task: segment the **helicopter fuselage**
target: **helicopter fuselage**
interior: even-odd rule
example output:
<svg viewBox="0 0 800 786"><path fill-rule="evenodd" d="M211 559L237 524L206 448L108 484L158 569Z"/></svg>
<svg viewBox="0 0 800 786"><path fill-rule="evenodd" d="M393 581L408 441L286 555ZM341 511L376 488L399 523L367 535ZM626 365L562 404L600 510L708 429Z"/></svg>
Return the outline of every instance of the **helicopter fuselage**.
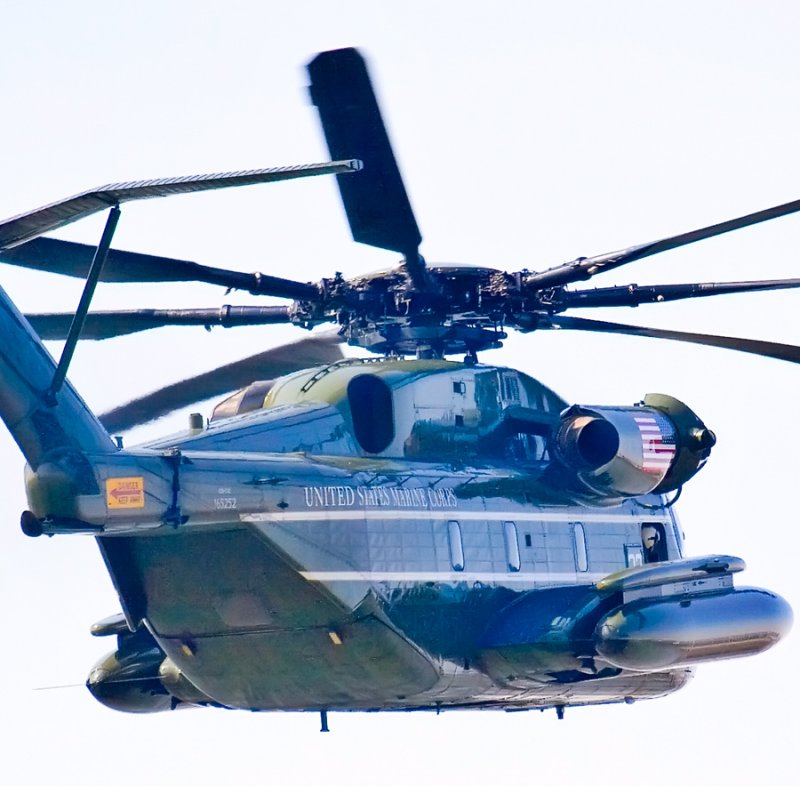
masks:
<svg viewBox="0 0 800 786"><path fill-rule="evenodd" d="M733 588L732 574L744 567L735 557L684 558L679 524L666 498L657 492L685 458L665 415L652 408L567 408L549 389L513 370L436 361L347 361L295 374L259 391L266 407L247 412L242 393L220 406L210 425L135 449L83 458L93 469L92 483L77 484L68 461L44 462L28 474L29 521L48 533L86 531L95 534L123 606L123 615L98 625L96 635L117 634L118 648L94 668L87 683L97 699L120 710L149 711L199 704L262 710L499 708L523 709L648 698L667 694L687 682L692 663L760 651L773 643L789 624L786 603L767 592Z"/></svg>
<svg viewBox="0 0 800 786"><path fill-rule="evenodd" d="M432 464L418 466L297 456L212 456L187 452L181 455L180 507L170 523L147 514L136 489L123 502L122 514L97 539L124 606L126 624L99 631L118 633L119 651L99 663L88 680L93 694L112 707L141 711L171 708L181 702L253 709L379 709L473 707L527 708L628 700L665 695L686 683L693 662L758 651L777 639L786 621L784 603L759 590L733 589L731 574L744 566L733 557L683 560L678 520L658 499L630 501L608 508L547 504L501 496L462 496L470 484L502 479L499 471L455 470ZM127 485L149 489L156 473L146 465L166 459L132 455L125 461ZM649 607L653 626L602 641L602 626L616 615L646 619ZM599 590L605 580L625 569L633 577ZM161 510L170 511L171 486L164 482ZM161 659L145 657L157 643ZM642 586L625 587L641 575ZM110 487L124 485L117 475ZM654 549L646 540L656 533Z"/></svg>

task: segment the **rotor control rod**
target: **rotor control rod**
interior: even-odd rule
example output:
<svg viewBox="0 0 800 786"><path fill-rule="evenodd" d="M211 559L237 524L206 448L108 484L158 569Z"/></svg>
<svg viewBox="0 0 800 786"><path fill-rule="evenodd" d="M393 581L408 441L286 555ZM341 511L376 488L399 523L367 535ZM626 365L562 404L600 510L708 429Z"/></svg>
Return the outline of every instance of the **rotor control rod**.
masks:
<svg viewBox="0 0 800 786"><path fill-rule="evenodd" d="M56 404L56 395L63 385L69 365L71 361L97 285L102 267L106 259L121 212L118 205L114 205L109 212L106 224L101 239L94 256L87 280L64 347L49 390L46 397L50 407Z"/></svg>

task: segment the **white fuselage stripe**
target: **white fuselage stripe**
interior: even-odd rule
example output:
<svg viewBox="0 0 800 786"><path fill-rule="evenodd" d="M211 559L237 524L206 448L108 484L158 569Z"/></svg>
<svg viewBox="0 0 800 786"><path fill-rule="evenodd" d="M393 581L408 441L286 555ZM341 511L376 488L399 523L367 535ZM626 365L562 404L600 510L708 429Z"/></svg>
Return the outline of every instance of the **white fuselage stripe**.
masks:
<svg viewBox="0 0 800 786"><path fill-rule="evenodd" d="M462 511L457 509L439 510L420 509L416 510L395 510L379 509L313 510L290 512L262 512L240 515L240 521L251 523L278 523L357 520L417 520L494 521L573 522L606 524L613 523L625 523L654 522L669 523L669 519L644 514L638 517L630 514L587 514L581 511L569 513L533 512Z"/></svg>
<svg viewBox="0 0 800 786"><path fill-rule="evenodd" d="M452 582L477 581L491 583L528 583L532 584L551 583L593 583L607 577L607 573L580 573L574 572L544 573L492 573L482 572L428 571L424 572L408 571L300 571L300 575L310 581L328 582L341 581L378 582L384 581L399 582Z"/></svg>

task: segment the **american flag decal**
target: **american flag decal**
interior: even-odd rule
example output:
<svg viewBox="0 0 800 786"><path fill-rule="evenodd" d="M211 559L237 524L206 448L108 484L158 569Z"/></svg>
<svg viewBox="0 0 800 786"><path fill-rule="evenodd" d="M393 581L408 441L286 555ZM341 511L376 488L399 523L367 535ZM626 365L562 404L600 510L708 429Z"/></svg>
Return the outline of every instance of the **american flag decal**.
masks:
<svg viewBox="0 0 800 786"><path fill-rule="evenodd" d="M674 458L676 453L674 430L665 423L655 416L642 414L634 417L641 436L642 444L643 470L652 473L666 473Z"/></svg>

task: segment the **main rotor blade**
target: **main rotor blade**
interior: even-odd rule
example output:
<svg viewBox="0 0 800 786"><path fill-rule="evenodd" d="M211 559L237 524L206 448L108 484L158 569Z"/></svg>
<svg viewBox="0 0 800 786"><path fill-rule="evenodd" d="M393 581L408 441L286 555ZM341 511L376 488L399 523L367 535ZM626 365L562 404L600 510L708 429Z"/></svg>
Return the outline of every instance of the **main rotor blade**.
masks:
<svg viewBox="0 0 800 786"><path fill-rule="evenodd" d="M310 367L329 364L335 362L343 357L339 344L341 340L336 333L312 337L260 353L256 355L234 362L197 376L183 380L125 404L101 415L99 419L110 433L119 433L156 419L182 407L239 389L258 379L268 379L285 375Z"/></svg>
<svg viewBox="0 0 800 786"><path fill-rule="evenodd" d="M288 307L282 306L255 307L251 306L226 306L219 308L193 309L150 309L92 312L88 314L80 336L80 340L101 340L167 326L200 326L208 328L215 326L232 327L287 323L291 321ZM40 313L25 315L42 340L63 340L67 338L74 315L70 313Z"/></svg>
<svg viewBox="0 0 800 786"><path fill-rule="evenodd" d="M667 285L650 285L640 286L635 284L587 290L565 291L561 293L565 309L626 306L637 306L644 303L653 303L719 295L794 288L800 287L800 279L782 279L761 281L683 284Z"/></svg>
<svg viewBox="0 0 800 786"><path fill-rule="evenodd" d="M325 174L355 172L361 168L361 161L347 160L326 163L222 173L195 175L111 184L95 188L5 220L0 222L0 249L9 248L20 244L115 205L129 201L226 188Z"/></svg>
<svg viewBox="0 0 800 786"><path fill-rule="evenodd" d="M364 60L356 49L348 48L318 54L307 66L311 82L310 91L312 101L317 107L330 154L337 158L341 155L357 157L364 162L364 169L356 178L336 177L354 241L398 252L404 255L408 272L415 286L421 289L426 287L424 264L418 254L421 236L386 130Z"/></svg>
<svg viewBox="0 0 800 786"><path fill-rule="evenodd" d="M800 211L800 199L723 222L659 240L604 254L575 260L526 277L524 285L538 289L565 285L588 279L598 273L605 272L637 260L732 231Z"/></svg>
<svg viewBox="0 0 800 786"><path fill-rule="evenodd" d="M321 296L315 285L256 273L245 273L202 265L191 261L111 249L101 271L100 281L115 283L130 282L173 282L194 281L217 285L263 295L301 300L316 300ZM0 261L22 267L86 279L95 251L94 246L50 238L38 238L11 249L0 250Z"/></svg>
<svg viewBox="0 0 800 786"><path fill-rule="evenodd" d="M702 334L637 326L565 316L553 316L546 319L549 324L541 324L542 328L552 327L558 329L562 329L621 334L659 338L735 350L800 364L800 346L750 339Z"/></svg>

